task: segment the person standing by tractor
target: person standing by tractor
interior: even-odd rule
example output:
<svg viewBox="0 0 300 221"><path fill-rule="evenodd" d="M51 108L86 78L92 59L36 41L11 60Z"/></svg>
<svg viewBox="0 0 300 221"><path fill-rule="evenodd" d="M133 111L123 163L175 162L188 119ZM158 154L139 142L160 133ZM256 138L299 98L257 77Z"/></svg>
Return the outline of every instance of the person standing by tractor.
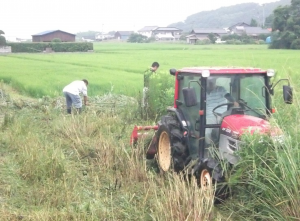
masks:
<svg viewBox="0 0 300 221"><path fill-rule="evenodd" d="M156 72L159 67L159 63L157 62L153 62L150 68L147 69L144 73L144 82L143 95L142 104L143 114L144 116L147 115L148 108L149 94L149 84L151 75Z"/></svg>
<svg viewBox="0 0 300 221"><path fill-rule="evenodd" d="M66 99L67 113L70 114L71 114L72 104L76 108L78 113L80 113L82 109L82 101L80 95L81 94L83 94L84 105L86 106L87 104L87 91L88 81L85 79L81 80L77 80L72 82L63 88L63 92Z"/></svg>

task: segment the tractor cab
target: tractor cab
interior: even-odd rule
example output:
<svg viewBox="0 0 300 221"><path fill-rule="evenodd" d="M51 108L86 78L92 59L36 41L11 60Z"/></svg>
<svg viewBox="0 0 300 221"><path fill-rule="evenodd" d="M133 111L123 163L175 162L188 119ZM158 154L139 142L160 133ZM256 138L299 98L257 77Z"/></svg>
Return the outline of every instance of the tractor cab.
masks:
<svg viewBox="0 0 300 221"><path fill-rule="evenodd" d="M250 69L228 68L186 68L178 71L172 70L169 72L176 77L176 83L174 104L177 114L181 119L181 123L188 137L188 150L190 158L194 159L199 157L204 158L208 157L207 152L208 147L213 146L219 148L221 156L226 158L232 163L237 163L233 153L238 149L239 138L242 133L249 130L264 132L269 128L269 124L267 120L274 111L271 104L271 95L273 95L273 87L269 80L275 75L273 70ZM291 103L291 88L288 86L284 86L284 97L286 103Z"/></svg>
<svg viewBox="0 0 300 221"><path fill-rule="evenodd" d="M268 118L274 111L271 104L271 97L274 93L274 87L270 82L271 77L275 74L273 70L250 69L232 68L185 68L178 71L172 70L169 72L176 77L175 84L174 108L177 116L180 116L182 127L185 128L188 139L188 150L190 158L207 158L207 148L211 146L219 147L221 157L225 157L232 163L236 163L236 158L232 155L238 148L239 138L244 132L249 130L263 132L269 128ZM286 103L292 103L292 96L291 87L284 85L283 90L284 99Z"/></svg>

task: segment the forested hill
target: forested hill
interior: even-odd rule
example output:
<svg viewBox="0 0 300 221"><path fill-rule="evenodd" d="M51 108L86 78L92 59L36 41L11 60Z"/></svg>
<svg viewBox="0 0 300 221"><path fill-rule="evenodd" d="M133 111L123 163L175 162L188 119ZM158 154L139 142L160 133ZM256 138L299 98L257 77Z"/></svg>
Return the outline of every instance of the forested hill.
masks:
<svg viewBox="0 0 300 221"><path fill-rule="evenodd" d="M272 13L274 9L281 5L290 5L291 0L282 0L270 3L266 3L263 9L263 6L256 3L244 3L226 7L222 7L218 9L210 11L204 11L188 16L184 22L179 22L168 25L170 26L179 28L185 31L190 31L195 28L222 28L229 27L235 24L240 22L244 22L250 24L251 19L255 19L259 25L263 25L263 18L267 17Z"/></svg>

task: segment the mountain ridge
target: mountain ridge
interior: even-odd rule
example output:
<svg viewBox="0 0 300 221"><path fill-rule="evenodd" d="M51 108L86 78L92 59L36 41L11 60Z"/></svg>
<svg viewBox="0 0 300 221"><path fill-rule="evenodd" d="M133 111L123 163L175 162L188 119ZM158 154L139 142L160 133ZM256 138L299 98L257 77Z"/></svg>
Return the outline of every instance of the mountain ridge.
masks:
<svg viewBox="0 0 300 221"><path fill-rule="evenodd" d="M240 22L244 22L250 24L251 19L255 19L261 27L265 22L265 19L272 14L275 9L279 6L290 5L292 0L281 0L276 2L266 3L262 5L255 3L243 3L230 6L222 7L214 10L206 11L202 11L188 16L184 22L178 22L168 25L168 27L176 27L183 30L185 32L190 31L197 28L224 28L229 27L235 24ZM271 24L265 24L266 27L271 27Z"/></svg>

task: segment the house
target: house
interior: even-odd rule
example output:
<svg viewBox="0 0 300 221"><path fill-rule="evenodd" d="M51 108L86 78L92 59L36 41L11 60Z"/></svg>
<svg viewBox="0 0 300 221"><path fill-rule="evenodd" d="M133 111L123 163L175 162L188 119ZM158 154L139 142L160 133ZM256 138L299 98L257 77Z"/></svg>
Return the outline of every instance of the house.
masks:
<svg viewBox="0 0 300 221"><path fill-rule="evenodd" d="M270 34L271 32L270 30L261 28L262 27L247 27L239 26L237 27L230 32L233 34L241 35L245 34L254 38L255 38L262 34Z"/></svg>
<svg viewBox="0 0 300 221"><path fill-rule="evenodd" d="M145 36L149 38L153 36L153 30L157 29L159 27L157 26L146 26L141 29L137 31L139 32L138 33Z"/></svg>
<svg viewBox="0 0 300 221"><path fill-rule="evenodd" d="M33 35L32 36L32 42L51 42L53 39L58 38L63 42L75 42L75 34L73 34L59 30L52 30L50 31L46 31Z"/></svg>
<svg viewBox="0 0 300 221"><path fill-rule="evenodd" d="M169 41L170 40L174 40L178 39L178 41L181 34L182 34L182 30L174 27L158 27L151 32L154 34L152 34L155 38L157 40L165 40Z"/></svg>
<svg viewBox="0 0 300 221"><path fill-rule="evenodd" d="M129 36L135 32L131 31L117 31L114 36L115 38L119 40L123 40L126 41L129 37Z"/></svg>
<svg viewBox="0 0 300 221"><path fill-rule="evenodd" d="M235 29L237 27L252 27L250 25L244 22L240 22L236 24L229 27L228 29L231 31Z"/></svg>
<svg viewBox="0 0 300 221"><path fill-rule="evenodd" d="M208 39L208 35L212 33L213 34L218 38L223 38L221 37L228 34L228 32L224 29L208 28L205 28L201 29L193 29L189 35L187 37L186 35L187 41L187 43L191 44L195 44L198 40L201 40Z"/></svg>
<svg viewBox="0 0 300 221"><path fill-rule="evenodd" d="M100 41L109 40L114 38L114 35L109 33L97 33L95 36L96 41Z"/></svg>

